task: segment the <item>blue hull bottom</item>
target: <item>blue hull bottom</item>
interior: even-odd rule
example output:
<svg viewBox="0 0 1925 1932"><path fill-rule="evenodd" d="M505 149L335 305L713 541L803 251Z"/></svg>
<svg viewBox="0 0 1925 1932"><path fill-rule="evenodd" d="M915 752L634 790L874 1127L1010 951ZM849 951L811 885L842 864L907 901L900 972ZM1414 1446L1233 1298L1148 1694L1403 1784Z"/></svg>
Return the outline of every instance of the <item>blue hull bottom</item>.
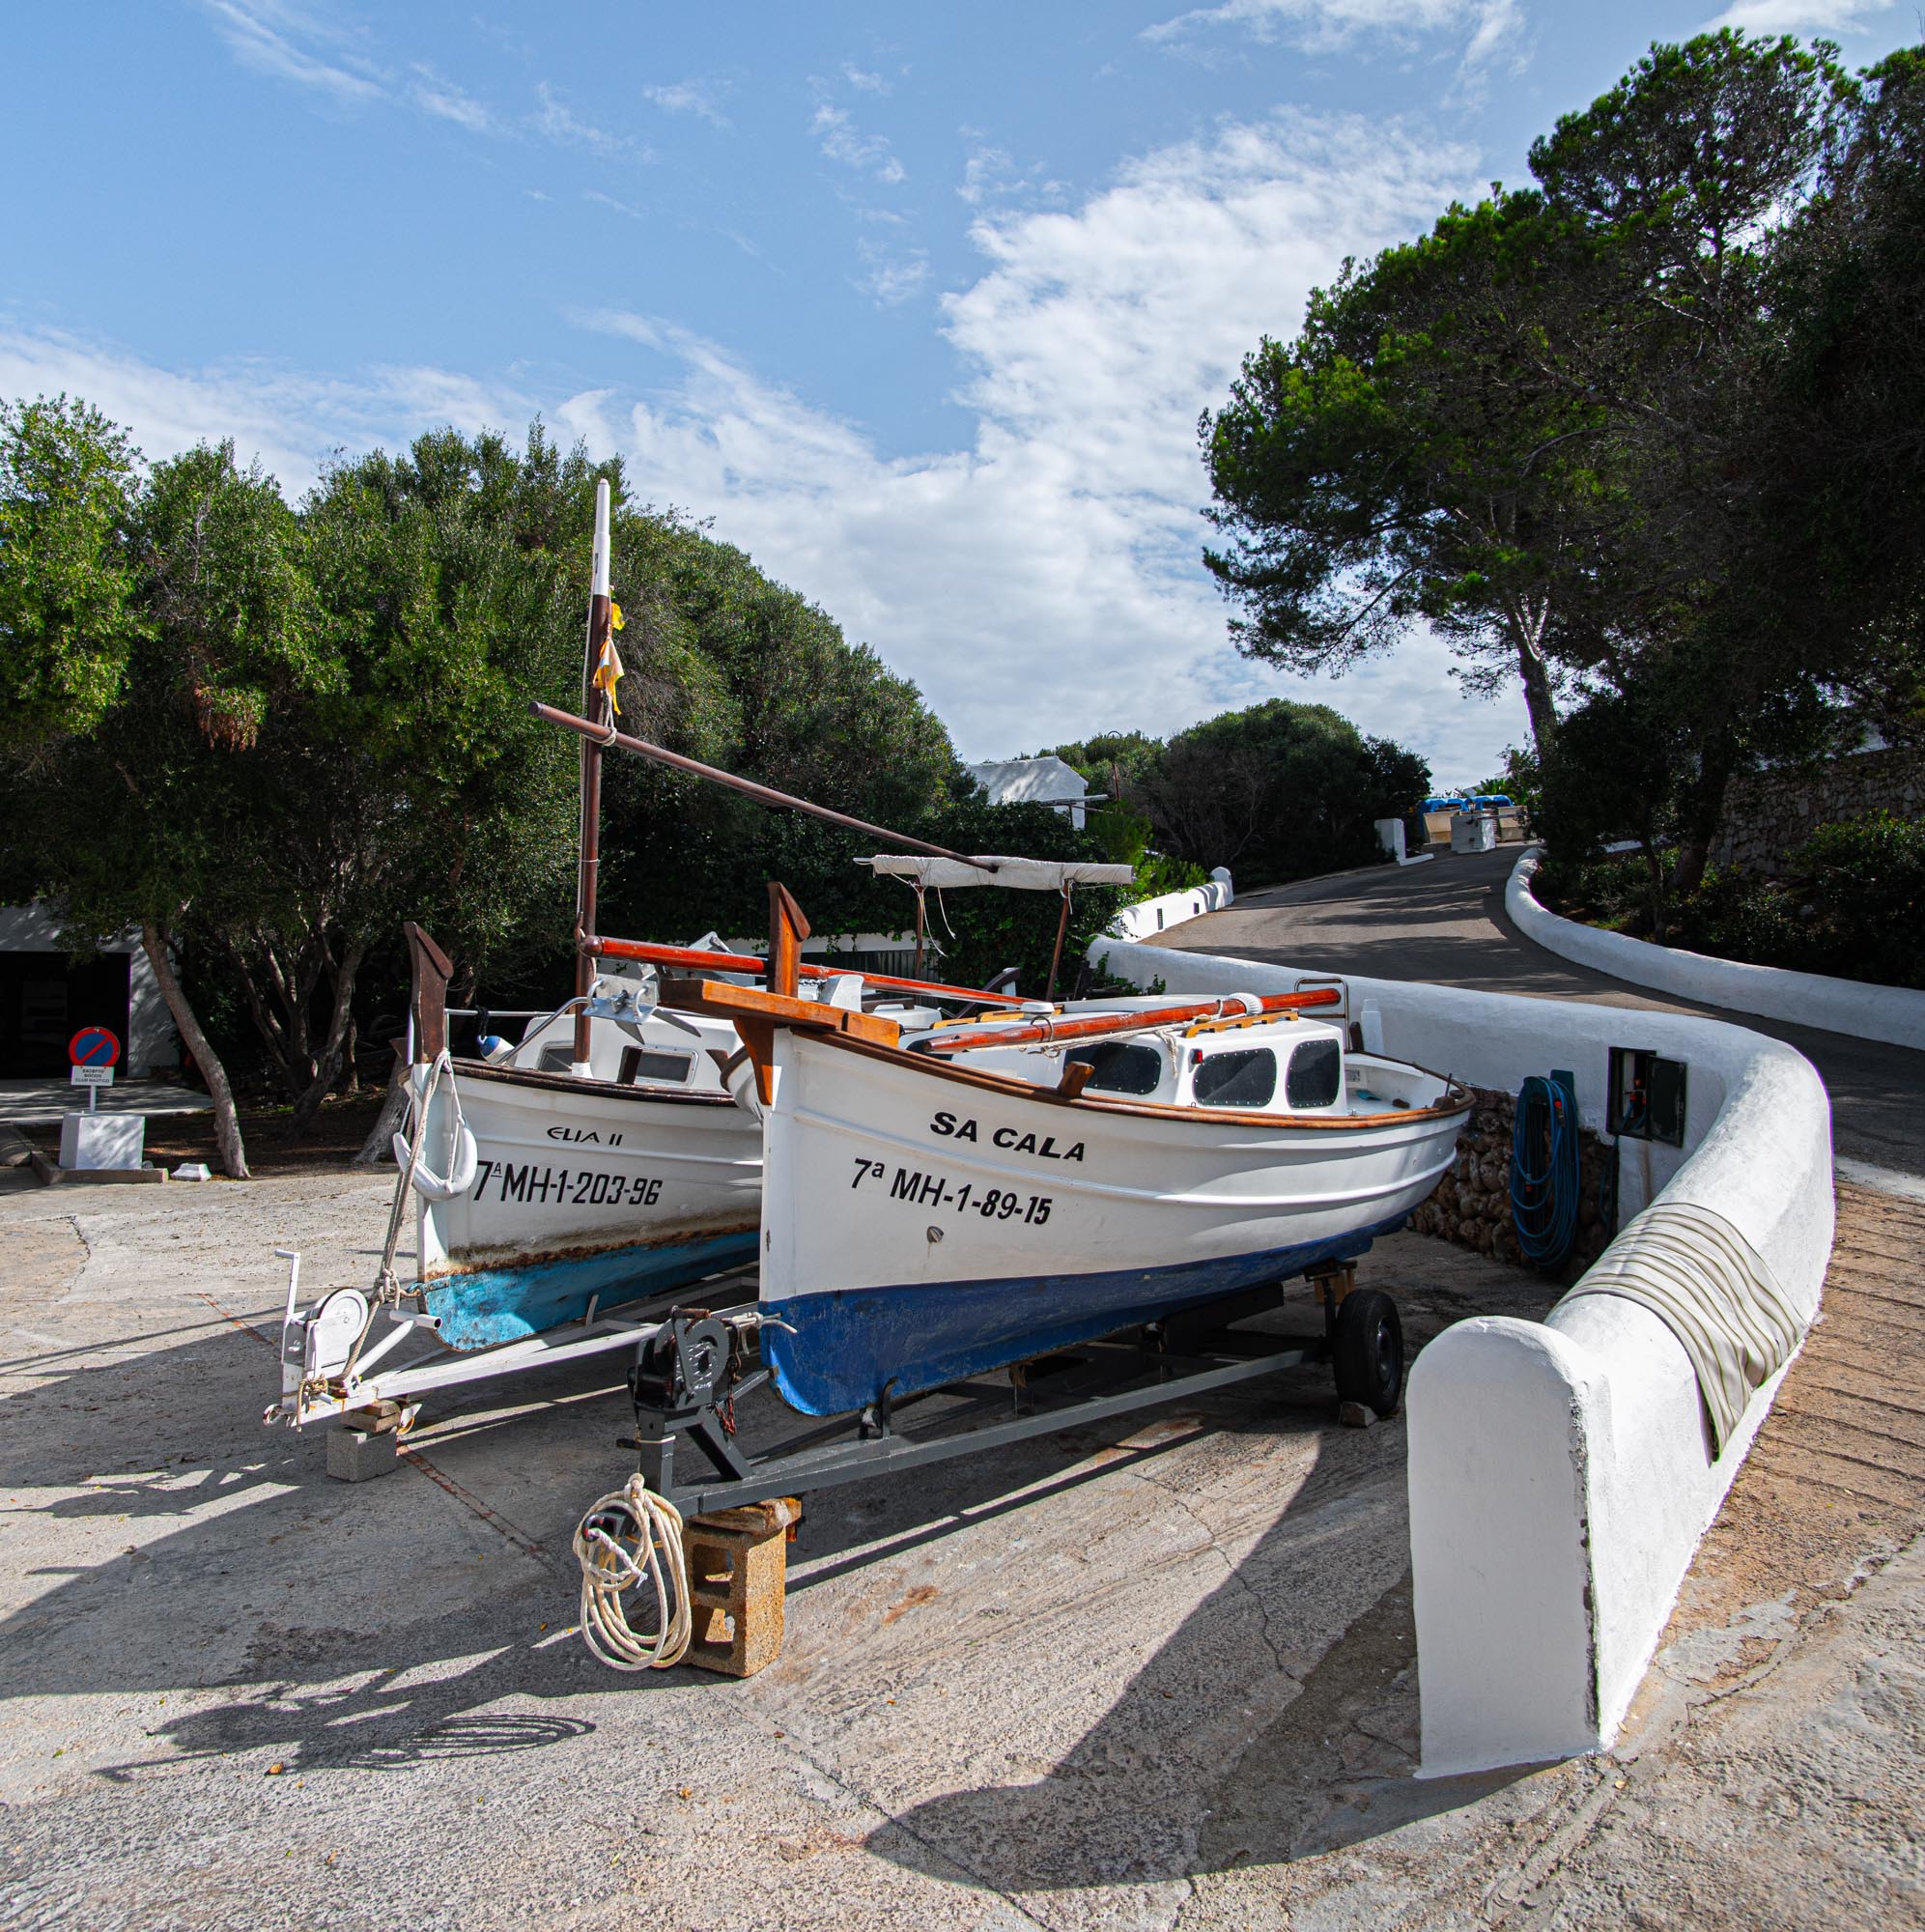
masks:
<svg viewBox="0 0 1925 1932"><path fill-rule="evenodd" d="M471 1350L532 1336L584 1316L591 1300L598 1297L603 1310L667 1291L705 1275L753 1259L758 1246L758 1231L750 1230L675 1245L634 1246L552 1262L481 1269L454 1276L439 1276L424 1284L427 1311L441 1320L440 1339L458 1350Z"/></svg>
<svg viewBox="0 0 1925 1932"><path fill-rule="evenodd" d="M814 1416L846 1413L876 1400L886 1382L895 1399L1101 1337L1244 1289L1300 1274L1316 1264L1352 1260L1369 1249L1374 1236L1398 1230L1407 1217L1401 1213L1385 1222L1317 1242L1190 1264L1147 1269L837 1291L767 1302L766 1311L795 1325L795 1334L765 1326L761 1345L780 1395L795 1408Z"/></svg>

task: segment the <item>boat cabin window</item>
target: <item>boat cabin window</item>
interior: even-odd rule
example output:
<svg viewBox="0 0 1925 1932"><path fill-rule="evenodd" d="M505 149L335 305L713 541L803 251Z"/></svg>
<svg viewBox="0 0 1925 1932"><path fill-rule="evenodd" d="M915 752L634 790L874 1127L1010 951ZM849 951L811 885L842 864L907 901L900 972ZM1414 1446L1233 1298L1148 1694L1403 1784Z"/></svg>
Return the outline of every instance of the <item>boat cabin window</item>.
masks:
<svg viewBox="0 0 1925 1932"><path fill-rule="evenodd" d="M652 1050L631 1045L623 1049L618 1077L619 1084L686 1084L690 1077L694 1056L687 1053Z"/></svg>
<svg viewBox="0 0 1925 1932"><path fill-rule="evenodd" d="M537 1070L549 1072L570 1073L574 1061L572 1046L544 1046L539 1059Z"/></svg>
<svg viewBox="0 0 1925 1932"><path fill-rule="evenodd" d="M1196 1104L1218 1108L1259 1109L1267 1105L1275 1094L1277 1069L1275 1052L1267 1048L1217 1053L1205 1058L1196 1068L1192 1089Z"/></svg>
<svg viewBox="0 0 1925 1932"><path fill-rule="evenodd" d="M1328 1107L1337 1100L1342 1081L1342 1051L1339 1041L1328 1037L1308 1039L1296 1045L1289 1061L1286 1083L1287 1106L1305 1109Z"/></svg>
<svg viewBox="0 0 1925 1932"><path fill-rule="evenodd" d="M1162 1078L1165 1062L1160 1050L1145 1043L1110 1040L1095 1042L1070 1051L1065 1057L1067 1062L1088 1065L1093 1069L1083 1091L1143 1095L1154 1093Z"/></svg>

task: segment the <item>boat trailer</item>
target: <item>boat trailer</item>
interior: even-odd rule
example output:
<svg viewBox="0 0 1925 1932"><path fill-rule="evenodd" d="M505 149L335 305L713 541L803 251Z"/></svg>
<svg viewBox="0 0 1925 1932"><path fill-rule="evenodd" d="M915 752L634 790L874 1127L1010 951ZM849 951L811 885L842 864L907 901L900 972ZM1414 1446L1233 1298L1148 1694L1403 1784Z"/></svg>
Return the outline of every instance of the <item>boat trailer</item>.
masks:
<svg viewBox="0 0 1925 1932"><path fill-rule="evenodd" d="M770 1321L756 1306L673 1309L639 1341L628 1379L636 1433L617 1441L638 1459L628 1488L603 1496L584 1518L575 1545L583 1572L582 1633L597 1657L625 1670L664 1666L682 1660L736 1676L751 1674L780 1654L787 1542L802 1517L801 1496L848 1482L890 1475L1210 1392L1320 1361L1334 1368L1343 1421L1357 1427L1395 1413L1402 1393L1403 1345L1395 1303L1382 1292L1357 1289L1354 1263L1325 1264L1308 1276L1322 1311L1322 1334L1300 1338L1238 1331L1233 1324L1281 1305L1287 1285L1276 1281L1113 1336L892 1402L886 1387L873 1403L750 1453L740 1441L735 1406L771 1379L759 1356L759 1329ZM653 1627L634 1633L622 1615L621 1593L647 1582L654 1586ZM926 1406L927 1427L904 1427L905 1412Z"/></svg>
<svg viewBox="0 0 1925 1932"><path fill-rule="evenodd" d="M273 1251L290 1267L280 1341L281 1393L264 1411L263 1422L296 1427L339 1420L351 1434L408 1434L427 1393L600 1354L631 1350L653 1335L688 1286L602 1308L593 1298L581 1319L482 1350L455 1350L440 1343L437 1318L402 1304L410 1294L392 1301L356 1287L334 1288L308 1308L299 1302L300 1255L291 1249ZM753 1288L753 1263L722 1269L699 1289Z"/></svg>
<svg viewBox="0 0 1925 1932"><path fill-rule="evenodd" d="M1394 1413L1401 1391L1403 1345L1394 1303L1379 1292L1355 1290L1354 1263L1321 1268L1310 1278L1325 1317L1321 1337L1288 1338L1236 1331L1231 1324L1281 1305L1286 1285L1272 1284L1115 1336L892 1403L887 1390L853 1417L835 1417L756 1455L746 1453L737 1440L734 1405L768 1381L771 1371L755 1362L758 1310L677 1308L640 1342L629 1378L637 1431L617 1445L635 1452L645 1486L686 1514L703 1514L906 1470L1234 1385L1256 1378L1328 1360L1337 1371L1340 1400L1353 1424ZM898 1426L906 1409L947 1398L938 1419L921 1432ZM702 1453L708 1468L688 1472L683 1440Z"/></svg>
<svg viewBox="0 0 1925 1932"><path fill-rule="evenodd" d="M1355 1286L1355 1263L1324 1263L1306 1275L1322 1314L1320 1335L1272 1336L1235 1326L1284 1304L1288 1283L1277 1280L1090 1342L893 1401L887 1386L862 1410L817 1422L755 1452L741 1442L736 1407L771 1380L758 1337L772 1320L754 1300L712 1308L653 1299L470 1356L433 1348L432 1322L398 1307L385 1309L393 1326L364 1350L373 1311L361 1290L336 1289L309 1310L298 1306L298 1257L280 1250L291 1265L282 1344L283 1393L265 1421L340 1421L328 1435L328 1472L354 1481L394 1466L425 1392L513 1370L627 1350L635 1428L616 1444L637 1456L636 1476L589 1509L575 1541L583 1571L582 1628L598 1657L628 1669L686 1661L728 1675L751 1675L780 1654L786 1577L785 1547L802 1516L802 1496L845 1483L895 1474L1208 1393L1319 1362L1332 1366L1344 1422L1358 1427L1397 1412L1405 1358L1397 1307L1388 1294ZM622 1594L654 1580L654 1629L634 1633L620 1612ZM428 1358L390 1363L388 1353L411 1334L432 1344ZM752 1289L753 1264L719 1273L709 1290Z"/></svg>

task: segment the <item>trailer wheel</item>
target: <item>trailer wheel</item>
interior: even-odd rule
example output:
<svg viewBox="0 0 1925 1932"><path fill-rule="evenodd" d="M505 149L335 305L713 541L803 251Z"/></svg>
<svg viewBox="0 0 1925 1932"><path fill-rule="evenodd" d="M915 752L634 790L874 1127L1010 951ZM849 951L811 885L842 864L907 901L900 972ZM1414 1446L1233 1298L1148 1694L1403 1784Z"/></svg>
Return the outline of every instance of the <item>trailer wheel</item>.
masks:
<svg viewBox="0 0 1925 1932"><path fill-rule="evenodd" d="M1389 1295L1374 1290L1354 1290L1342 1300L1337 1313L1333 1342L1333 1364L1339 1400L1366 1405L1380 1418L1395 1414L1400 1401L1404 1360L1401 1322L1395 1303Z"/></svg>

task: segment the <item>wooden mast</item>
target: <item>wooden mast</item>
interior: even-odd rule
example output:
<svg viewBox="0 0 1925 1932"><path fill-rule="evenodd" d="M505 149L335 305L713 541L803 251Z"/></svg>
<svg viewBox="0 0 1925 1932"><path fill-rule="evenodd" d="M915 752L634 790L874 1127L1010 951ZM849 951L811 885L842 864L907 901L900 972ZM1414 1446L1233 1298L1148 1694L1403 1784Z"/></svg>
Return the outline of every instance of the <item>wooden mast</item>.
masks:
<svg viewBox="0 0 1925 1932"><path fill-rule="evenodd" d="M584 1004L594 980L596 961L583 943L596 934L603 744L585 735L580 743L580 780L575 997ZM610 491L607 479L597 481L591 588L583 672L582 704L588 722L606 729L610 722L610 696L595 684L595 673L610 633ZM572 1071L582 1078L588 1076L592 1024L582 1004L577 1007L574 1023Z"/></svg>

